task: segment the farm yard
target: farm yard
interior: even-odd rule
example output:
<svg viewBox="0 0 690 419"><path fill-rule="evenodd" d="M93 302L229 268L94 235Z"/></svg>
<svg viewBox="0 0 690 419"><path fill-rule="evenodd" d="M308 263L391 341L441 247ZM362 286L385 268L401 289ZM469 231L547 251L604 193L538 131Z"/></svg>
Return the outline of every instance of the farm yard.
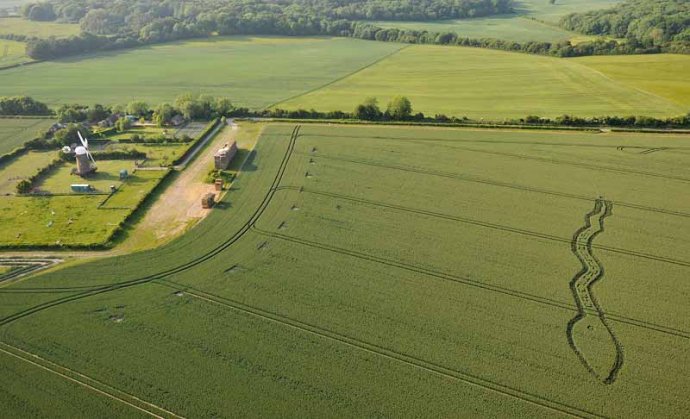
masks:
<svg viewBox="0 0 690 419"><path fill-rule="evenodd" d="M690 370L688 287L690 202L688 198L690 139L683 135L453 129L406 127L269 124L219 208L183 237L155 250L101 260L0 285L0 371L17 379L0 382L0 403L8 416L20 416L29 405L32 415L98 415L221 416L230 412L242 416L348 416L352 417L563 416L683 416L690 408L686 395Z"/></svg>

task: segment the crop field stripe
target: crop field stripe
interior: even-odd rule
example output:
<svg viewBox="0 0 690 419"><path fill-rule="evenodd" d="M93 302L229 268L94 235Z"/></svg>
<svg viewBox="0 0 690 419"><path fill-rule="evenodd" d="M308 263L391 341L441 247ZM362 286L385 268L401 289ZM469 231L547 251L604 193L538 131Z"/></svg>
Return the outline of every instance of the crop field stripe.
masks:
<svg viewBox="0 0 690 419"><path fill-rule="evenodd" d="M584 148L618 148L623 146L607 145L605 144L581 143L546 142L534 141L522 141L486 140L468 139L425 137L410 137L378 136L374 135L365 137L362 136L328 133L327 138L345 138L349 139L369 141L373 139L378 140L385 140L405 142L437 142L460 143L470 143L512 145L541 145ZM656 146L624 146L626 148L636 148L662 150L667 150L690 151L690 147L677 146L669 147L653 148ZM581 135L583 133L564 130L553 129L548 131L554 131L560 134ZM300 134L300 138L323 138L324 134ZM468 128L460 128L464 131L481 132L491 131L490 129L480 128L476 129ZM523 134L527 132L523 129L502 129L501 132L513 132ZM427 128L450 131L459 129L455 128L436 127L432 126Z"/></svg>
<svg viewBox="0 0 690 419"><path fill-rule="evenodd" d="M219 305L273 322L283 326L289 327L362 350L372 354L394 360L425 371L445 377L457 380L511 397L570 416L586 418L598 418L603 416L568 405L497 383L469 374L458 371L418 358L322 328L294 319L270 312L235 301L167 280L162 280L154 282L176 290L184 289L185 294L204 301Z"/></svg>
<svg viewBox="0 0 690 419"><path fill-rule="evenodd" d="M161 407L115 388L109 385L70 369L54 363L39 356L3 342L0 342L0 352L13 357L61 377L99 394L115 400L154 417L163 419L169 417L182 419L183 417Z"/></svg>
<svg viewBox="0 0 690 419"><path fill-rule="evenodd" d="M65 303L112 291L150 282L155 279L182 272L200 264L213 257L239 240L254 224L263 213L273 197L284 174L293 151L300 128L299 124L293 129L288 146L273 182L263 200L249 219L234 235L206 254L202 255L187 263L172 269L137 279L106 285L80 293L44 303L38 305L6 317L0 320L0 327L22 318Z"/></svg>
<svg viewBox="0 0 690 419"><path fill-rule="evenodd" d="M444 280L475 287L536 303L573 312L577 312L577 307L568 303L518 291L512 289L489 284L468 278L428 269L394 260L381 258L368 254L315 242L291 236L266 231L254 226L253 230L259 234L270 237L311 247L361 259L388 266L394 267ZM634 326L690 340L690 332L676 329L615 314L605 313L609 319Z"/></svg>
<svg viewBox="0 0 690 419"><path fill-rule="evenodd" d="M508 226L480 221L467 218L438 213L374 201L332 193L309 190L305 188L286 187L282 189L302 190L309 193L333 197L339 199L362 203L374 206L378 206L405 212L415 213L421 215L445 219L488 228L539 238L552 241L571 244L571 239L564 238L537 232L515 228ZM592 245L593 248L634 257L637 257L686 267L690 267L690 261L676 259L619 248L601 245Z"/></svg>
<svg viewBox="0 0 690 419"><path fill-rule="evenodd" d="M294 95L290 97L282 99L279 101L263 107L266 109L271 109L281 104L289 101L309 94L325 88L361 72L387 59L405 49L411 45L405 45L400 48L382 56L377 59L376 60L340 77L330 81L322 85Z"/></svg>
<svg viewBox="0 0 690 419"><path fill-rule="evenodd" d="M300 191L300 192L329 197L347 201L360 203L368 205L391 209L398 211L416 214L436 218L444 219L487 228L514 233L527 236L540 238L563 243L570 243L570 239L560 237L551 235L512 227L504 225L491 223L473 219L408 207L376 201L340 194L314 190L309 188L305 188L290 186L284 186L279 189Z"/></svg>
<svg viewBox="0 0 690 419"><path fill-rule="evenodd" d="M427 169L422 169L364 160L360 160L340 157L329 156L321 154L315 156L309 153L295 152L297 154L318 158L354 163L362 165L377 167L446 178L475 183L485 184L517 190L587 201L590 202L593 197L573 194L510 183L497 181L485 178L463 175L455 173L438 171ZM646 206L614 200L612 202L619 206L676 216L686 217L690 217L690 213Z"/></svg>
<svg viewBox="0 0 690 419"><path fill-rule="evenodd" d="M548 158L511 153L485 150L479 150L460 146L454 148L472 152L486 154L509 157L513 158L543 162L558 165L566 165L595 170L606 171L618 173L654 177L685 182L690 182L690 178L666 175L658 173L611 167L607 166L602 166L572 161Z"/></svg>

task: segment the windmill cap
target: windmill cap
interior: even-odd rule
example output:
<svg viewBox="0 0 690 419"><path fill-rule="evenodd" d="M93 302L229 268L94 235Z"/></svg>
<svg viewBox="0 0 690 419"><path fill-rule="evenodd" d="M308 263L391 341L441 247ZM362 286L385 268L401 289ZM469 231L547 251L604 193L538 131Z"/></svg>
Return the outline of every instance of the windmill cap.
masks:
<svg viewBox="0 0 690 419"><path fill-rule="evenodd" d="M87 150L86 148L82 146L79 146L75 148L75 154L78 155L83 155L87 154Z"/></svg>

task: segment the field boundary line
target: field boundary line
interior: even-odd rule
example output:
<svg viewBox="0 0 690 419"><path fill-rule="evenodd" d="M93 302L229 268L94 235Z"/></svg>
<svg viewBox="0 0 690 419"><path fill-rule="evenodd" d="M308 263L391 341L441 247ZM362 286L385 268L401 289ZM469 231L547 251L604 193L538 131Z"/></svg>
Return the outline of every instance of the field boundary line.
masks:
<svg viewBox="0 0 690 419"><path fill-rule="evenodd" d="M484 184L529 192L556 196L584 201L591 201L592 197L583 195L579 195L515 184L504 182L468 175L461 175L461 174L409 167L371 161L329 156L321 154L314 156L310 154L301 152L296 152L295 154L310 156L314 158L322 158L384 168L453 179L461 181ZM646 206L614 200L612 202L618 206L658 213L683 217L690 218L690 213Z"/></svg>
<svg viewBox="0 0 690 419"><path fill-rule="evenodd" d="M612 76L606 74L599 70L584 63L580 60L568 60L571 62L589 69L600 75L604 78L615 84L617 84L623 88L633 89L640 93L654 97L670 104L677 108L679 113L682 113L684 108L686 108L686 106L672 99L662 96L658 94L638 87L625 81L619 80Z"/></svg>
<svg viewBox="0 0 690 419"><path fill-rule="evenodd" d="M578 417L604 417L594 413L523 391L469 374L458 371L418 358L319 327L311 324L270 312L232 300L178 284L167 280L154 282L172 289L184 288L184 293L198 299L252 315L262 319L343 344L369 353L387 358L441 376L457 380L488 390L567 415Z"/></svg>
<svg viewBox="0 0 690 419"><path fill-rule="evenodd" d="M459 146L454 148L461 150L477 153L487 154L526 160L536 161L558 165L567 165L586 169L606 171L617 173L654 177L685 182L690 182L690 178L668 175L652 172L640 171L629 169L595 165L591 164L576 162L565 160L547 158L545 157L531 156L520 154L504 152L480 150Z"/></svg>
<svg viewBox="0 0 690 419"><path fill-rule="evenodd" d="M374 61L362 67L322 85L297 94L266 106L263 109L269 109L303 96L305 96L330 86L374 66L387 59L410 47L412 45L405 45L393 51L378 58Z"/></svg>
<svg viewBox="0 0 690 419"><path fill-rule="evenodd" d="M355 135L337 134L314 134L304 133L299 137L323 139L324 137L331 138L343 138L367 141L373 139L406 142L431 142L496 144L503 145L539 145L565 147L600 148L626 147L635 148L654 148L658 145L650 146L622 146L590 143L576 143L525 141L487 140L420 137L399 137L393 136L375 135L364 137ZM489 131L492 129L473 129L470 127L442 127L412 126L412 128L421 128L425 129L436 128L439 130L454 131ZM686 146L664 146L663 148L667 150L680 150L689 151L690 147ZM382 128L410 128L410 126L381 125ZM560 134L578 135L582 135L581 131L576 133L565 131ZM515 130L515 132L528 134L523 130ZM326 127L326 124L317 124L315 126ZM592 133L591 135L601 135ZM372 126L365 126L369 128Z"/></svg>
<svg viewBox="0 0 690 419"><path fill-rule="evenodd" d="M154 417L163 419L167 417L178 418L182 419L183 417L161 407L99 381L76 371L59 365L35 354L26 351L4 342L0 342L0 352L13 357L47 371L86 388L92 391L127 405ZM137 404L142 404L152 409L160 412L161 414L147 409ZM119 394L120 395L113 394L101 388L97 388L95 384L106 389ZM20 352L19 354L12 351Z"/></svg>

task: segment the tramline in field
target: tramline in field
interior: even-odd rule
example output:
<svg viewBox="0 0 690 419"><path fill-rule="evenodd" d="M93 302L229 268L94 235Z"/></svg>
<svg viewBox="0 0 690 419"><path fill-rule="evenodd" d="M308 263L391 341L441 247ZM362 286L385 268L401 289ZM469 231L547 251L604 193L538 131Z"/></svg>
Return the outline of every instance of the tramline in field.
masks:
<svg viewBox="0 0 690 419"><path fill-rule="evenodd" d="M3 373L27 378L0 385L0 402L14 412L29 404L39 413L50 410L43 396L58 387L65 398L55 401L62 415L76 413L68 400L79 399L96 416L114 407L125 412L186 416L259 415L323 416L336 411L343 416L520 416L682 416L690 407L685 396L690 365L687 284L689 244L682 233L690 228L690 203L684 198L689 178L690 139L681 135L476 130L373 126L269 125L220 208L183 237L159 249L85 264L0 287L0 351ZM56 380L58 372L75 380Z"/></svg>

